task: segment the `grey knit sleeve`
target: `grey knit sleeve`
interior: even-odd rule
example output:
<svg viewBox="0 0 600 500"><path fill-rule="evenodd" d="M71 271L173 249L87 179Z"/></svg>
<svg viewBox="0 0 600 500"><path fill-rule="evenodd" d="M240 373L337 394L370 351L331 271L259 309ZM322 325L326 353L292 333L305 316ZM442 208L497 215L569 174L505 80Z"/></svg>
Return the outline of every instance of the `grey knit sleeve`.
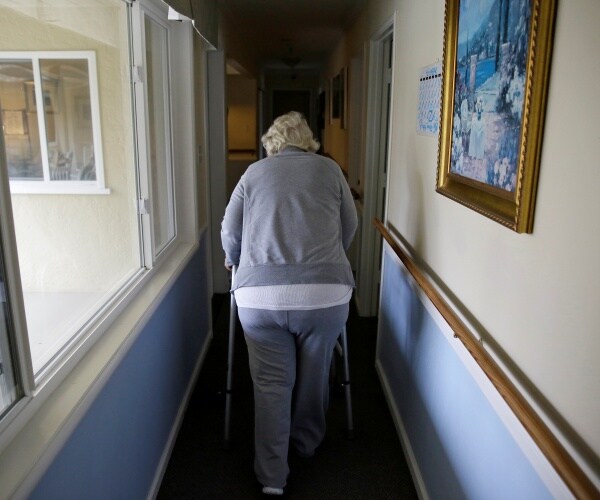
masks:
<svg viewBox="0 0 600 500"><path fill-rule="evenodd" d="M225 253L226 264L230 266L239 264L241 250L243 222L244 200L244 186L242 177L233 192L225 211L221 226L221 234L222 246Z"/></svg>
<svg viewBox="0 0 600 500"><path fill-rule="evenodd" d="M341 204L340 213L342 229L342 241L344 249L347 251L351 244L357 228L358 220L355 203L349 186L345 178L340 173L341 179Z"/></svg>

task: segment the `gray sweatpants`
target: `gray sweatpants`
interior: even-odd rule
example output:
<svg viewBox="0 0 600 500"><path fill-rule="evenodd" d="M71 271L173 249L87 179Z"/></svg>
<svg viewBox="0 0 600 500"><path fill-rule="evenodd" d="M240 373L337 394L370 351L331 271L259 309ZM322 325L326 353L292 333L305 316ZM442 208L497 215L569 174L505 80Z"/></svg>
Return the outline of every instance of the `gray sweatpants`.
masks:
<svg viewBox="0 0 600 500"><path fill-rule="evenodd" d="M313 310L275 311L239 307L238 315L244 331L249 354L250 370L254 385L255 415L255 472L258 480L265 486L284 488L289 471L287 460L289 442L302 455L311 456L324 437L326 428L325 415L329 400L329 371L334 346L348 318L349 304Z"/></svg>

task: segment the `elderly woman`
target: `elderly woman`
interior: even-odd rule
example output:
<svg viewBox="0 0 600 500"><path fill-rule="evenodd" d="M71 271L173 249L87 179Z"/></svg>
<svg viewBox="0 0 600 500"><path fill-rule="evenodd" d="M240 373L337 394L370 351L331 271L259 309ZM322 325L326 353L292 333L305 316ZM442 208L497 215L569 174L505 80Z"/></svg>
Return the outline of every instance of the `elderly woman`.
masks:
<svg viewBox="0 0 600 500"><path fill-rule="evenodd" d="M329 396L329 369L335 343L347 320L354 281L346 253L357 227L357 216L351 192L339 166L331 159L315 154L319 146L302 115L297 112L291 112L277 118L262 139L268 157L249 166L234 190L223 219L221 235L226 267L238 266L232 286L249 353L250 369L254 385L255 415L255 473L266 494L282 495L289 471L287 460L289 444L300 456L311 457L323 439L326 427L325 415Z"/></svg>

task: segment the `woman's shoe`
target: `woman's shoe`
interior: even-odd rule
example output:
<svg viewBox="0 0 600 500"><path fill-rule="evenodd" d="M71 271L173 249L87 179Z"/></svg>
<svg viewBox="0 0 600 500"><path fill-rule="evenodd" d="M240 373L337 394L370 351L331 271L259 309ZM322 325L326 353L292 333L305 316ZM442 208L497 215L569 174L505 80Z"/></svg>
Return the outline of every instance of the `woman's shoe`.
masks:
<svg viewBox="0 0 600 500"><path fill-rule="evenodd" d="M282 489L284 488L278 488L274 487L264 486L262 490L263 494L272 495L283 495L284 490Z"/></svg>

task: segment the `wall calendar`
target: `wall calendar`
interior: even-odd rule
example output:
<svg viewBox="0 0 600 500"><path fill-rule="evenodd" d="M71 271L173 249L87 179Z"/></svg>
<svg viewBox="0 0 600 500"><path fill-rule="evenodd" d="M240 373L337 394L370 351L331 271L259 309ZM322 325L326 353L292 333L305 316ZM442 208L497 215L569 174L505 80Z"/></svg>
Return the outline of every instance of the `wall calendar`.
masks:
<svg viewBox="0 0 600 500"><path fill-rule="evenodd" d="M421 69L419 80L419 89L417 119L417 133L422 135L437 136L439 131L440 115L441 84L442 80L442 68L441 61Z"/></svg>

